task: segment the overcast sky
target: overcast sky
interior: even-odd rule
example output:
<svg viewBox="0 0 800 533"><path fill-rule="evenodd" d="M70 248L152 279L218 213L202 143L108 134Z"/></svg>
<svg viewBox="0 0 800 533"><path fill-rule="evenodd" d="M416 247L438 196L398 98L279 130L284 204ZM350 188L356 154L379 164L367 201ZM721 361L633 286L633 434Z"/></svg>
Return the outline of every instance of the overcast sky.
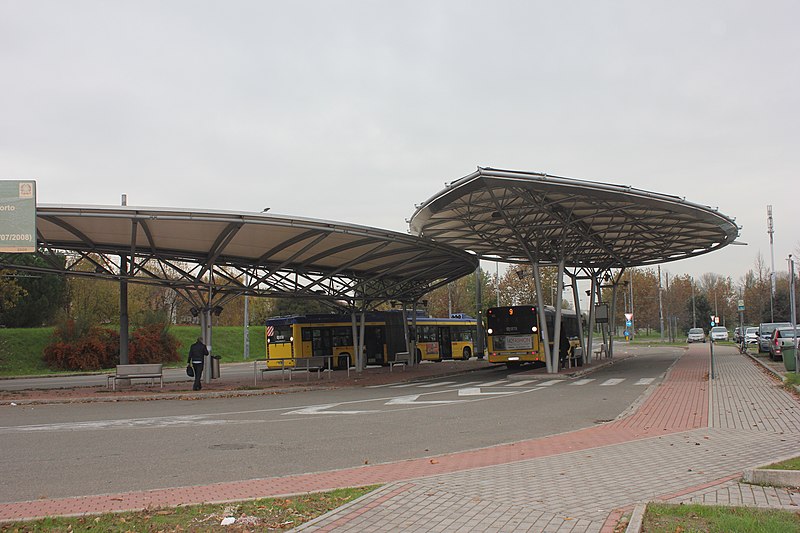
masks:
<svg viewBox="0 0 800 533"><path fill-rule="evenodd" d="M761 253L769 265L766 205L774 209L776 269L785 271L787 254L800 252L798 217L800 153L800 31L800 3L793 1L573 1L569 2L305 1L70 1L0 0L0 179L37 179L39 202L118 205L123 192L131 205L270 212L375 226L405 232L416 205L479 166L524 170L624 185L674 195L717 208L743 226L740 239L748 244L664 266L672 274L714 272L738 280Z"/></svg>

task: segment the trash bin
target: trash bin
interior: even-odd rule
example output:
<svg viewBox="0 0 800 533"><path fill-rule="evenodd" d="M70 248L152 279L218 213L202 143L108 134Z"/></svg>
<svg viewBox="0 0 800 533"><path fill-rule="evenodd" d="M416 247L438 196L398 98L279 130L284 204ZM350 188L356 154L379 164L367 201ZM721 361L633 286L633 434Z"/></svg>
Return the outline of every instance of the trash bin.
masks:
<svg viewBox="0 0 800 533"><path fill-rule="evenodd" d="M215 379L220 377L220 364L221 356L211 355L211 379Z"/></svg>
<svg viewBox="0 0 800 533"><path fill-rule="evenodd" d="M782 356L784 365L787 371L794 372L796 368L796 363L795 350L793 346L784 346L782 350Z"/></svg>

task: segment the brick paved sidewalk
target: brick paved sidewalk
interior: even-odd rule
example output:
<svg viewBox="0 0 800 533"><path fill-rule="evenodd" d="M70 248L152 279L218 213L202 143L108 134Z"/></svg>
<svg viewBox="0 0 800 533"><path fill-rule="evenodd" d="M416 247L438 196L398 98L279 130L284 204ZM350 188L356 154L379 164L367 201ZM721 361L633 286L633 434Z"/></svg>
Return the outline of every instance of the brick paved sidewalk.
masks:
<svg viewBox="0 0 800 533"><path fill-rule="evenodd" d="M0 504L0 521L51 514L78 514L169 505L254 498L376 483L390 483L381 489L299 528L308 531L555 531L590 532L608 530L619 511L645 500L702 501L731 488L743 469L788 456L800 449L800 412L797 401L734 350L718 349L717 378L709 390L707 349L692 345L673 367L662 385L629 417L607 424L555 436L438 457L296 476L102 496ZM786 491L763 495L767 505L798 505L798 497Z"/></svg>

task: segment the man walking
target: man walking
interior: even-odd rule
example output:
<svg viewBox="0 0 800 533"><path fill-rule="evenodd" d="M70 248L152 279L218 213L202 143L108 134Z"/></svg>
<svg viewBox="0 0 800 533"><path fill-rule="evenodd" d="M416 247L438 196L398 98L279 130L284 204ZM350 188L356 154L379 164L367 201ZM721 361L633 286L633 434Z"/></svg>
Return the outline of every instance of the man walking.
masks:
<svg viewBox="0 0 800 533"><path fill-rule="evenodd" d="M194 372L194 379L193 390L197 391L202 389L201 380L204 364L204 357L209 354L207 348L203 342L202 338L198 337L195 343L190 346L188 362L192 365Z"/></svg>

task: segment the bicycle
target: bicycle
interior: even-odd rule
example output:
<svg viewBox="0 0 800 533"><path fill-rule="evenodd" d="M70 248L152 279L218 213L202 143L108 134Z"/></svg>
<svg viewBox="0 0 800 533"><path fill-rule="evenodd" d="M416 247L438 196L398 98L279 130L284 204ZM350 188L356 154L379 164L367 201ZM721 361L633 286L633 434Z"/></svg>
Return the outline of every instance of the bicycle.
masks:
<svg viewBox="0 0 800 533"><path fill-rule="evenodd" d="M746 354L748 346L745 339L744 338L740 341L739 346L739 350L740 354Z"/></svg>

